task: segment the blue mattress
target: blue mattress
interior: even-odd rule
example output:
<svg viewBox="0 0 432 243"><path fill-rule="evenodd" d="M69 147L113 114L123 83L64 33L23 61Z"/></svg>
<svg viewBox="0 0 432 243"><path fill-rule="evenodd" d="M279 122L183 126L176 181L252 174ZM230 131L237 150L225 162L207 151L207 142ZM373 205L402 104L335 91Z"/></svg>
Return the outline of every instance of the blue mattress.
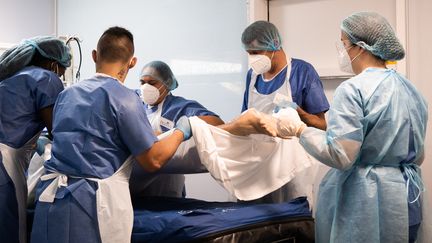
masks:
<svg viewBox="0 0 432 243"><path fill-rule="evenodd" d="M287 203L273 204L256 204L244 202L239 203L229 202L209 202L192 199L162 198L144 198L133 200L135 217L132 238L132 242L172 242L193 241L199 239L208 239L220 237L225 234L264 227L274 224L289 223L296 224L294 231L302 231L302 225L297 223L303 220L308 221L308 229L304 229L305 234L313 234L313 221L306 198L299 198ZM279 225L277 229L282 229ZM270 229L265 228L266 232Z"/></svg>
<svg viewBox="0 0 432 243"><path fill-rule="evenodd" d="M134 206L134 223L131 241L135 243L140 242L264 242L314 242L314 222L306 198L299 198L287 203L273 204L257 204L245 202L236 203L232 202L209 202L192 199L164 198L134 198L133 202ZM28 236L30 236L34 213L34 209L28 209Z"/></svg>

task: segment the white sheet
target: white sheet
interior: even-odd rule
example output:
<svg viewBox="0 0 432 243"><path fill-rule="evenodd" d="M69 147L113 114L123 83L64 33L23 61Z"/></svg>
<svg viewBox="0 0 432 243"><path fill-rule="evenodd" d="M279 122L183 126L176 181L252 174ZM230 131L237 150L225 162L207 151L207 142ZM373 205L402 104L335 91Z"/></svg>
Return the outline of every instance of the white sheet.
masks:
<svg viewBox="0 0 432 243"><path fill-rule="evenodd" d="M303 148L299 143L298 138L284 139L276 138L263 135L236 136L216 127L207 124L197 117L191 117L190 120L194 139L200 159L203 164L214 178L235 197L241 200L253 200L262 197L286 184L295 178L295 189L297 196L307 196L312 200L312 187L314 178L310 178L311 172L315 170L317 163ZM302 175L302 178L297 178L297 175Z"/></svg>

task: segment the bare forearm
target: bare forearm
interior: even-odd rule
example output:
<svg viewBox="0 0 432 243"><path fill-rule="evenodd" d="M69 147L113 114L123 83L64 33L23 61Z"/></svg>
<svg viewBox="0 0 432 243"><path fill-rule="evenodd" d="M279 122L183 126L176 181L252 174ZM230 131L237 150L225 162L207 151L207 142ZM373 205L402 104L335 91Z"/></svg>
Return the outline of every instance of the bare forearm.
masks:
<svg viewBox="0 0 432 243"><path fill-rule="evenodd" d="M143 167L145 169L150 172L153 172L159 169L172 157L183 140L183 134L180 130L175 130L172 134L161 140L153 144L153 146L148 150L142 153L136 157L138 161Z"/></svg>
<svg viewBox="0 0 432 243"><path fill-rule="evenodd" d="M326 130L327 125L326 122L324 112L323 112L316 114L312 114L308 113L299 107L298 109L297 107L297 111L302 121L308 125L306 126L314 127L322 130Z"/></svg>
<svg viewBox="0 0 432 243"><path fill-rule="evenodd" d="M224 124L224 121L218 117L216 116L199 116L199 118L206 122L206 123L214 126L218 126Z"/></svg>
<svg viewBox="0 0 432 243"><path fill-rule="evenodd" d="M228 123L217 126L217 127L226 131L232 134L237 135L243 135L240 131L244 129L240 128L238 124L236 124L235 120Z"/></svg>
<svg viewBox="0 0 432 243"><path fill-rule="evenodd" d="M232 134L242 136L246 136L252 134L265 134L271 136L276 136L277 133L275 127L277 126L273 126L273 121L268 116L257 111L253 109L250 109L242 114L234 120L226 124L220 125L218 127L227 131Z"/></svg>
<svg viewBox="0 0 432 243"><path fill-rule="evenodd" d="M52 127L52 120L53 106L49 106L44 108L38 111L39 115L39 116L43 122L48 131L49 135L51 135Z"/></svg>
<svg viewBox="0 0 432 243"><path fill-rule="evenodd" d="M323 119L312 114L307 114L309 115L301 116L300 116L302 121L306 123L309 126L317 128L322 130L326 130L326 126L327 126L325 119Z"/></svg>

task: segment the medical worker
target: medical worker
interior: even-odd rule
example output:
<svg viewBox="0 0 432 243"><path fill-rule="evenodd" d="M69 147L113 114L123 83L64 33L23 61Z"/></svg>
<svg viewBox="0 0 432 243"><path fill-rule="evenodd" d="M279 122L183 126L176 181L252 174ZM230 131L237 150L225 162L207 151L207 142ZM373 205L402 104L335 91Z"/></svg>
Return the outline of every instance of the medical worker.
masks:
<svg viewBox="0 0 432 243"><path fill-rule="evenodd" d="M4 52L0 57L0 183L0 242L27 242L26 223L27 188L25 174L31 157L36 147L36 142L41 131L46 127L51 133L52 121L52 109L58 95L63 89L63 84L59 77L64 74L66 67L70 66L71 56L68 48L60 39L45 36L28 39Z"/></svg>
<svg viewBox="0 0 432 243"><path fill-rule="evenodd" d="M292 135L297 133L301 143L308 152L324 164L333 167L321 182L318 199L316 215L316 242L414 242L417 236L417 232L422 222L421 194L424 190L419 168L424 156L424 142L428 116L426 101L414 86L404 77L394 70L386 68L386 61L403 59L405 55L404 50L387 20L373 12L358 12L344 19L341 25L341 41L337 43L341 70L357 74L354 77L342 83L336 90L332 106L329 111L327 132L306 126L297 116L292 118Z"/></svg>
<svg viewBox="0 0 432 243"><path fill-rule="evenodd" d="M319 128L325 130L326 124L324 113L329 109L329 104L323 90L323 86L319 77L312 65L300 59L292 58L284 52L280 35L275 25L266 21L256 21L246 28L242 35L242 42L249 55L249 64L251 68L247 74L242 111L252 108L267 114L271 114L277 105L286 102L290 102L297 110L301 118L307 125ZM280 202L287 201L302 194L302 189L295 186L294 183L288 184L259 200L263 202Z"/></svg>
<svg viewBox="0 0 432 243"><path fill-rule="evenodd" d="M148 121L142 102L135 92L123 86L127 73L135 64L133 37L129 31L120 27L111 27L103 33L92 55L96 65L97 74L70 87L60 94L54 108L52 158L44 164L48 173L41 177L36 196L37 199L32 234L32 242L82 242L130 242L133 223L133 213L128 183L132 164L135 160L146 170L152 172L160 168L175 152L180 143L191 136L190 126L187 118L181 119L177 122L175 131L163 140L158 141Z"/></svg>
<svg viewBox="0 0 432 243"><path fill-rule="evenodd" d="M170 68L167 64L161 61L152 61L144 66L140 74L141 90L140 95L145 105L145 111L152 127L156 134L160 134L172 129L181 117L185 116L187 117L196 116L210 124L215 126L225 124L217 115L204 107L196 101L173 95L171 92L178 87L178 82ZM151 196L180 197L185 196L185 179L184 175L178 174L169 174L149 175L144 174L143 170L134 165L130 183L131 194L138 196Z"/></svg>

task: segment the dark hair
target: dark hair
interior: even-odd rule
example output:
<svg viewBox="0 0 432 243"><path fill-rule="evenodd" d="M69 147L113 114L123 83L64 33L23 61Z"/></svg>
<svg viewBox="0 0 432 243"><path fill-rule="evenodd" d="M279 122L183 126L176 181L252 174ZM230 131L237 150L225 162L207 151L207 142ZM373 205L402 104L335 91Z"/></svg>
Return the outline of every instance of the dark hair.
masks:
<svg viewBox="0 0 432 243"><path fill-rule="evenodd" d="M134 47L133 36L131 32L126 29L121 27L116 26L108 29L103 33L98 42L97 47L98 56L102 62L117 62L119 61L124 62L128 62L134 53Z"/></svg>
<svg viewBox="0 0 432 243"><path fill-rule="evenodd" d="M53 62L56 62L61 66L65 68L67 67L65 67L56 61L57 60L47 58L41 55L39 51L36 49L31 60L29 64L25 65L28 66L35 66L40 67L45 69L50 70L50 67Z"/></svg>

